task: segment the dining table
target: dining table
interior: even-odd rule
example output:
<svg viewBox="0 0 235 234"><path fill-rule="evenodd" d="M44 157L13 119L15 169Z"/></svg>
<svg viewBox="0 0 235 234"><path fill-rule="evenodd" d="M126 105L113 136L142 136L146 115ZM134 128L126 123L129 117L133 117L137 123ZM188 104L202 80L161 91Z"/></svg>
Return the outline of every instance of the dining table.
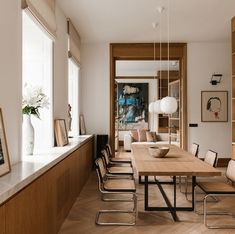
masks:
<svg viewBox="0 0 235 234"><path fill-rule="evenodd" d="M216 168L213 167L202 160L194 156L190 153L175 145L156 145L156 147L170 147L169 151L166 156L160 158L154 157L150 154L149 149L150 146L146 144L132 144L132 150L133 164L137 172L140 179L139 182L144 184L144 209L147 211L166 211L170 212L172 216L174 221L180 221L177 215L177 211L194 211L195 205L195 195L196 177L202 177L221 176L222 172ZM177 178L182 176L186 176L192 179L192 197L190 206L177 206ZM149 205L149 188L151 184L156 184L166 204L164 207ZM163 185L173 185L173 201L169 199ZM169 176L170 180L165 181L158 179L164 176ZM144 177L144 181L142 183L141 178ZM154 180L150 180L150 177L154 177ZM155 146L151 143L151 147Z"/></svg>

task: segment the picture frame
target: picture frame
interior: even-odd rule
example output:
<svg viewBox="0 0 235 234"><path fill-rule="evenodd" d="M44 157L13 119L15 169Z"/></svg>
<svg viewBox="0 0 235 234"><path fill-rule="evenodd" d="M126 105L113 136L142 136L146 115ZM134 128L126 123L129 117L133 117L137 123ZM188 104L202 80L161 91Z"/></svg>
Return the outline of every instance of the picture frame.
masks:
<svg viewBox="0 0 235 234"><path fill-rule="evenodd" d="M149 106L149 83L142 83L137 82L133 83L126 82L124 83L117 83L117 103L116 128L120 131L125 130L123 131L143 128L148 129L149 127L148 104Z"/></svg>
<svg viewBox="0 0 235 234"><path fill-rule="evenodd" d="M86 135L86 130L84 116L83 114L80 114L80 122L79 120L80 126L80 134L82 135Z"/></svg>
<svg viewBox="0 0 235 234"><path fill-rule="evenodd" d="M201 91L201 121L204 122L228 122L228 91Z"/></svg>
<svg viewBox="0 0 235 234"><path fill-rule="evenodd" d="M4 124L2 110L0 107L0 176L2 176L10 172L11 170L10 161L9 156L7 143Z"/></svg>
<svg viewBox="0 0 235 234"><path fill-rule="evenodd" d="M68 144L68 138L66 126L65 119L55 119L54 122L55 135L56 141L57 146L64 146Z"/></svg>

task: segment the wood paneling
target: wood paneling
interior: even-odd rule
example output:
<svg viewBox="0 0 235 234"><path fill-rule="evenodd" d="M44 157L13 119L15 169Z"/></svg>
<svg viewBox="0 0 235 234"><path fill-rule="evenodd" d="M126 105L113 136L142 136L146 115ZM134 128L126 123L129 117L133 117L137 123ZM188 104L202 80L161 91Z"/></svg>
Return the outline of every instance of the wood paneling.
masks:
<svg viewBox="0 0 235 234"><path fill-rule="evenodd" d="M235 145L232 145L232 159L235 160Z"/></svg>
<svg viewBox="0 0 235 234"><path fill-rule="evenodd" d="M92 166L93 140L91 140L75 151L36 180L5 203L6 231L4 234L52 234L58 232L64 220L67 216L71 208L90 174ZM4 225L1 222L5 218L1 218L2 213L2 209L0 209L0 225Z"/></svg>
<svg viewBox="0 0 235 234"><path fill-rule="evenodd" d="M0 207L0 234L5 234L5 205L1 206Z"/></svg>
<svg viewBox="0 0 235 234"><path fill-rule="evenodd" d="M110 144L113 151L114 151L115 135L115 70L115 66L116 60L154 60L153 55L154 43L114 43L110 45L110 136ZM180 89L181 95L180 99L181 101L181 109L182 113L181 120L181 136L182 148L187 149L187 43L170 43L169 47L170 47L169 53L170 59L179 60L180 64L180 69L181 85ZM162 58L163 60L168 58L168 47L167 43L162 43ZM160 52L160 44L155 42L155 54L157 55L155 59L158 60Z"/></svg>
<svg viewBox="0 0 235 234"><path fill-rule="evenodd" d="M235 17L233 17L231 21L231 32L232 50L232 84L232 108L231 110L232 114L232 143L233 143L235 143L235 98L234 100L235 96ZM234 160L235 158L235 146L232 144L232 154L231 156Z"/></svg>

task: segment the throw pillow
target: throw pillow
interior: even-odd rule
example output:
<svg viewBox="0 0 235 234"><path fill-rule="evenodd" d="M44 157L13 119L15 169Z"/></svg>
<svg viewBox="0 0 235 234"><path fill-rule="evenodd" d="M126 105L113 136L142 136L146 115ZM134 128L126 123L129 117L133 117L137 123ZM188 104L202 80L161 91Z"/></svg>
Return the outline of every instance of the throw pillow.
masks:
<svg viewBox="0 0 235 234"><path fill-rule="evenodd" d="M158 141L157 138L156 132L154 132L146 131L146 136L147 142L154 142Z"/></svg>
<svg viewBox="0 0 235 234"><path fill-rule="evenodd" d="M132 138L132 141L139 141L139 138L137 130L132 130L131 129L130 134Z"/></svg>
<svg viewBox="0 0 235 234"><path fill-rule="evenodd" d="M139 142L146 142L147 141L146 134L146 129L138 129Z"/></svg>

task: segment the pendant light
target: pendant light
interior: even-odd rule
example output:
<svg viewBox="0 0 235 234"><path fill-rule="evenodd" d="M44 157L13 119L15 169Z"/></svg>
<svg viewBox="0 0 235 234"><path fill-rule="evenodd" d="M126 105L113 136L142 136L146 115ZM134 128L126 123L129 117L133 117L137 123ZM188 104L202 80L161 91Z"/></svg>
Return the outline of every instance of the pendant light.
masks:
<svg viewBox="0 0 235 234"><path fill-rule="evenodd" d="M174 97L170 97L169 95L170 89L170 84L169 86L170 80L170 66L169 68L170 62L169 45L169 36L170 38L169 31L169 0L168 1L168 17L167 24L168 22L167 26L168 34L168 44L167 42L168 48L168 96L163 98L161 101L160 106L160 108L164 114L173 114L177 109L177 101Z"/></svg>
<svg viewBox="0 0 235 234"><path fill-rule="evenodd" d="M161 21L162 17L161 15L164 9L164 7L158 7L157 10L159 12L160 16L160 42L159 40L160 44L160 80L159 84L161 81L161 77L162 71L161 73L162 67L162 23ZM161 95L161 86L160 88L160 96L159 94L160 98L161 99L156 100L154 103L154 112L158 114L162 114L163 113L161 109L161 106L160 105L162 96Z"/></svg>
<svg viewBox="0 0 235 234"><path fill-rule="evenodd" d="M155 113L155 101L154 101L150 103L149 106L149 112L151 113ZM155 34L154 36L154 41L153 45L154 49L154 54L153 59L155 63L155 56L156 58L155 53ZM156 22L154 22L153 21L152 26L155 31L158 25ZM156 100L156 93L154 88L154 100ZM154 84L156 79L155 71L154 74ZM155 84L154 85L155 87Z"/></svg>

